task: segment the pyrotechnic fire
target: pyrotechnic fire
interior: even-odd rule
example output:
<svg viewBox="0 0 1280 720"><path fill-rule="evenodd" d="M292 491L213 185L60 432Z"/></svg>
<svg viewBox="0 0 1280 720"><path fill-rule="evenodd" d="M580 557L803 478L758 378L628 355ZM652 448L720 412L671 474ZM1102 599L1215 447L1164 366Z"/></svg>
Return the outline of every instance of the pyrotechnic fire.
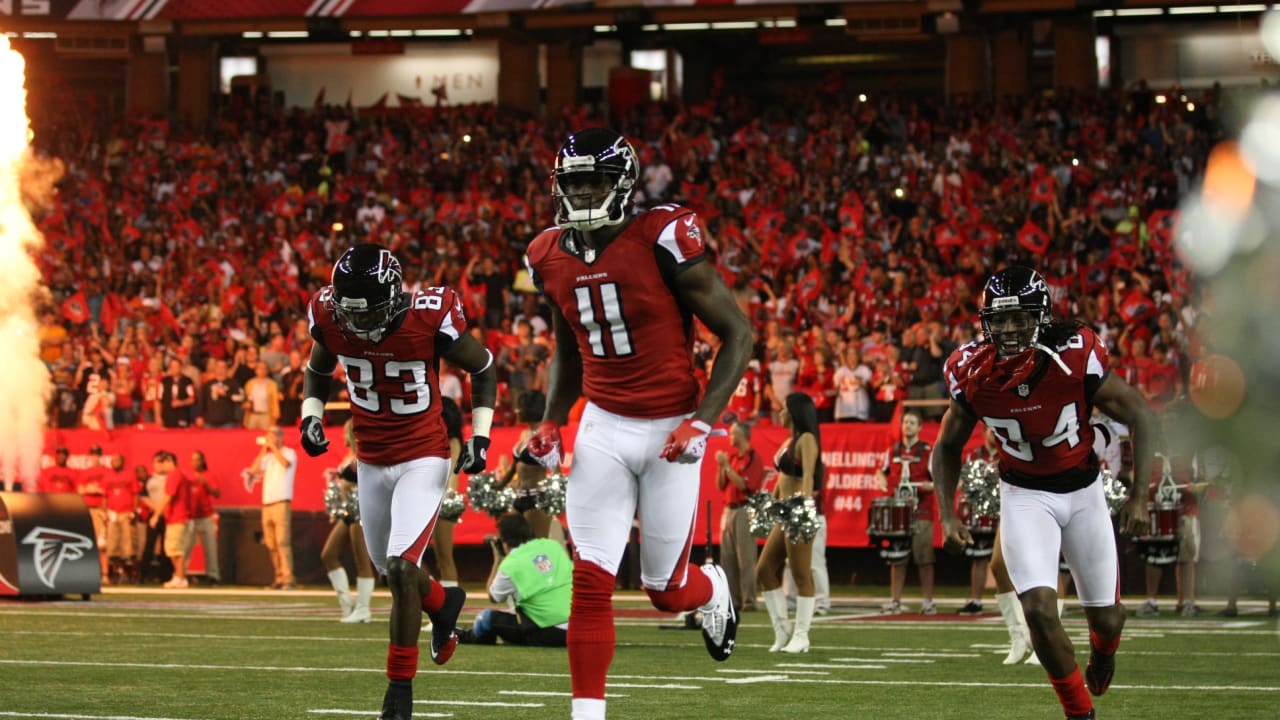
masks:
<svg viewBox="0 0 1280 720"><path fill-rule="evenodd" d="M31 133L26 112L25 59L10 47L8 39L0 34L0 267L6 268L6 276L0 284L0 346L4 351L0 376L0 468L7 488L11 486L16 473L31 483L38 475L46 415L45 406L49 390L49 373L41 359L34 305L42 278L31 256L44 242L23 202L20 177L25 164L29 162Z"/></svg>

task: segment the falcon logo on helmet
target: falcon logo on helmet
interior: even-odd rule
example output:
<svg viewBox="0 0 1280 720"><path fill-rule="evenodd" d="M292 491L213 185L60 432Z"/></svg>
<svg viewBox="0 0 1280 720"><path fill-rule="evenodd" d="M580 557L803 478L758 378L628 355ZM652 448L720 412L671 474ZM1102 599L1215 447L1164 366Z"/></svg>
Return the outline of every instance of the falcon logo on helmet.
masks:
<svg viewBox="0 0 1280 720"><path fill-rule="evenodd" d="M349 248L335 264L332 276L333 291L330 297L331 308L341 328L358 339L375 343L380 342L407 308L402 284L403 274L400 263L389 250L374 244L361 244Z"/></svg>
<svg viewBox="0 0 1280 720"><path fill-rule="evenodd" d="M984 288L981 321L985 335L995 346L1001 356L1008 357L1019 354L1037 344L1041 331L1051 321L1049 293L1045 281L1035 270L1020 266L1012 266L993 275Z"/></svg>
<svg viewBox="0 0 1280 720"><path fill-rule="evenodd" d="M638 159L634 150L624 137L611 129L591 128L572 134L558 152L551 181L556 223L561 227L589 231L624 222L629 202L638 181Z"/></svg>

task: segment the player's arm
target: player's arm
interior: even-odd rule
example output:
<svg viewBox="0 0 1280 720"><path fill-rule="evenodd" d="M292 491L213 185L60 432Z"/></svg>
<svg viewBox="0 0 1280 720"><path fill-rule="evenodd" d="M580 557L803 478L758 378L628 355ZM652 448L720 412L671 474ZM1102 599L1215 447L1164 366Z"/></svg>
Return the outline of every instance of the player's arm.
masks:
<svg viewBox="0 0 1280 720"><path fill-rule="evenodd" d="M937 494L943 500L937 503L947 545L968 545L973 543L968 531L959 521L954 511L954 503L947 500L955 497L962 461L963 450L978 421L977 416L963 403L953 398L948 411L944 414L930 460L930 470Z"/></svg>
<svg viewBox="0 0 1280 720"><path fill-rule="evenodd" d="M1130 499L1122 520L1121 529L1128 534L1136 535L1144 533L1149 527L1148 511L1146 506L1147 494L1144 483L1150 478L1155 449L1158 442L1156 422L1148 404L1135 388L1114 373L1108 373L1095 392L1092 399L1095 406L1111 418L1126 425L1129 429L1133 449L1133 472L1130 482Z"/></svg>
<svg viewBox="0 0 1280 720"><path fill-rule="evenodd" d="M322 454L328 449L329 441L324 437L323 423L324 405L330 393L333 375L337 365L337 357L318 341L312 343L311 355L304 372L303 389L303 398L301 406L301 443L305 452L312 457Z"/></svg>
<svg viewBox="0 0 1280 720"><path fill-rule="evenodd" d="M680 303L694 313L721 341L703 397L694 417L710 426L717 422L747 368L753 345L751 326L721 276L709 262L698 262L684 269L675 276L674 289Z"/></svg>
<svg viewBox="0 0 1280 720"><path fill-rule="evenodd" d="M469 373L471 382L472 416L472 435L465 442L461 453L454 466L455 472L464 471L470 474L484 472L487 461L487 451L496 401L497 377L492 355L489 350L469 333L463 333L454 341L446 345L442 354L451 364Z"/></svg>

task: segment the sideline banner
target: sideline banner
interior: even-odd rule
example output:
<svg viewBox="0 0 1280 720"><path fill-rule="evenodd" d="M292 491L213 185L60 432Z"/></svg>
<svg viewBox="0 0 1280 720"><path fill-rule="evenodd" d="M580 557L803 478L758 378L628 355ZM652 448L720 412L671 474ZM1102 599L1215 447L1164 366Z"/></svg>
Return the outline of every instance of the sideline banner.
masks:
<svg viewBox="0 0 1280 720"><path fill-rule="evenodd" d="M100 563L93 525L84 501L75 493L36 494L0 492L0 596L30 596L76 594L94 594L100 592Z"/></svg>
<svg viewBox="0 0 1280 720"><path fill-rule="evenodd" d="M141 465L149 472L153 453L164 449L175 453L181 471L190 474L192 452L204 451L211 474L222 490L217 507L255 507L261 504L261 484L243 472L252 463L259 449L255 441L261 432L244 430L171 430L143 427L109 431L53 430L46 433L44 465L50 465L55 447L68 447L70 467L85 467L92 459L87 450L94 444L102 446L104 461L118 453L124 453L128 469ZM821 433L826 478L822 508L828 519L828 545L835 547L868 547L867 528L870 505L874 499L885 495L874 488L874 471L884 465L897 428L887 423L824 424ZM347 453L339 427L326 431L331 443L328 453L313 459L301 450L297 428L285 428L285 443L299 454L293 501L294 511L323 511L324 471L337 466ZM710 500L713 541L718 544L723 502L715 484L716 471L715 452L729 448L727 437L711 438L702 467L702 490L694 543L702 545L706 531L705 503ZM789 435L785 428L762 424L753 430L752 444L766 460L767 486L772 484L774 454ZM468 508L455 531L455 544L478 544L496 529L492 518ZM518 439L522 428L500 427L493 430L489 460L491 469L497 469L500 457L511 463L511 449ZM921 436L931 442L937 431L937 423L926 423ZM576 428L569 426L562 433L567 450L571 450ZM968 447L979 445L981 434L976 432ZM941 527L936 527L935 543L941 544ZM466 477L459 480L459 491L465 493Z"/></svg>

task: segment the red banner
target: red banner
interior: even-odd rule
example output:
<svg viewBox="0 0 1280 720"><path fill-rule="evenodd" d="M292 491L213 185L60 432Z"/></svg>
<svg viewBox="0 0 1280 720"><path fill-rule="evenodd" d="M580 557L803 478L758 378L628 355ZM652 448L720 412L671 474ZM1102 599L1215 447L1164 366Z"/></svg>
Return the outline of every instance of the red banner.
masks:
<svg viewBox="0 0 1280 720"><path fill-rule="evenodd" d="M254 439L262 433L245 430L169 430L154 428L129 428L112 431L56 430L46 433L44 465L52 464L53 448L68 447L71 467L83 467L90 462L89 446L101 445L105 458L123 452L129 469L141 464L150 469L152 455L161 449L176 453L180 470L190 472L192 452L204 451L212 475L222 488L217 507L253 507L261 504L261 484L247 481L242 474L259 451ZM883 466L893 438L890 424L825 424L821 430L826 479L822 508L828 519L828 545L835 547L867 547L867 526L871 500L885 495L874 488L875 469ZM295 481L293 508L299 511L323 511L324 470L335 466L347 454L338 428L329 429L330 451L319 458L311 458L301 451L296 428L286 430L286 445L297 450L299 461ZM702 468L702 508L710 500L713 540L718 543L723 502L715 486L715 452L728 448L728 438L711 438ZM456 544L478 544L495 529L493 520L486 515L467 509L455 532ZM752 444L769 461L767 470L772 472L772 458L788 433L780 427L760 426L753 431ZM500 456L508 459L520 428L494 428L489 462L496 468ZM700 545L705 539L707 516L699 511L694 539ZM937 424L925 424L921 436L931 441L937 431ZM575 430L568 427L564 433L565 445L571 449ZM975 433L970 448L980 443L981 433ZM460 480L460 490L465 492L466 479ZM940 527L934 541L941 544Z"/></svg>

